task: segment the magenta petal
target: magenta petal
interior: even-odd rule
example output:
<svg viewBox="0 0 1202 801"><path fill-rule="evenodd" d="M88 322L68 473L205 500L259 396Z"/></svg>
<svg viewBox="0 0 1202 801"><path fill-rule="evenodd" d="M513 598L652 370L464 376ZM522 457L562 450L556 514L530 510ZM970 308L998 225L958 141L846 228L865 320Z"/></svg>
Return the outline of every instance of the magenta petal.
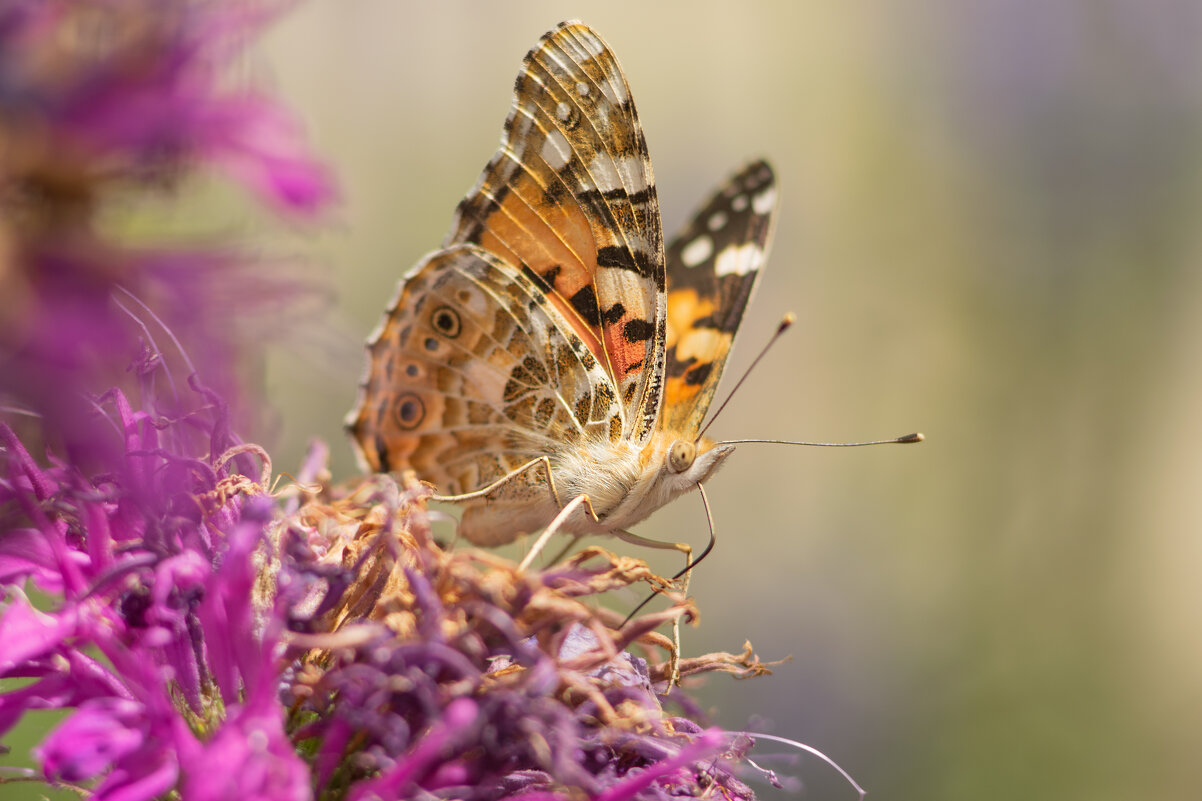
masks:
<svg viewBox="0 0 1202 801"><path fill-rule="evenodd" d="M56 708L68 704L72 696L71 689L65 685L62 676L53 676L17 690L11 691L0 695L0 735L7 733L22 717L26 711L34 709Z"/></svg>
<svg viewBox="0 0 1202 801"><path fill-rule="evenodd" d="M172 606L169 595L176 592L188 592L199 589L212 572L211 566L196 551L186 551L163 560L156 568L152 594L153 604L150 614L154 622L169 624L181 623L181 610Z"/></svg>
<svg viewBox="0 0 1202 801"><path fill-rule="evenodd" d="M64 655L67 667L63 669L61 660L57 658L26 663L10 673L11 677L38 678L36 682L0 695L0 736L5 733L30 709L55 709L81 705L91 699L112 697L125 698L130 695L107 668L96 661L76 651L68 651Z"/></svg>
<svg viewBox="0 0 1202 801"><path fill-rule="evenodd" d="M275 154L226 153L214 156L218 164L233 178L268 201L287 211L308 214L317 213L337 195L330 175L321 165L304 159Z"/></svg>
<svg viewBox="0 0 1202 801"><path fill-rule="evenodd" d="M184 777L182 797L188 801L224 801L231 799L274 801L306 801L311 798L309 768L298 756L283 729L281 708L275 705L262 713L248 707L236 708L218 732L207 743L183 750L181 755Z"/></svg>
<svg viewBox="0 0 1202 801"><path fill-rule="evenodd" d="M285 110L265 98L247 96L216 105L207 120L206 144L209 157L232 177L268 201L288 211L312 214L338 197L330 171L308 154L300 126Z"/></svg>
<svg viewBox="0 0 1202 801"><path fill-rule="evenodd" d="M274 645L256 632L253 605L253 588L256 576L253 552L260 542L263 528L270 521L270 501L255 500L243 504L243 521L231 532L227 541L228 546L221 569L213 572L208 578L203 600L196 611L203 629L209 667L227 704L236 703L241 686L257 687L259 678L266 672L264 654L270 654Z"/></svg>
<svg viewBox="0 0 1202 801"><path fill-rule="evenodd" d="M34 529L11 529L4 532L0 540L0 585L11 584L20 584L25 577L32 578L44 592L61 592L62 586L53 551L41 533Z"/></svg>
<svg viewBox="0 0 1202 801"><path fill-rule="evenodd" d="M704 732L673 756L666 758L646 767L596 796L595 801L632 801L641 797L644 790L659 782L668 782L674 774L692 770L691 766L699 761L716 756L725 740L724 734L715 729L711 729ZM693 786L696 781L681 781L683 786Z"/></svg>
<svg viewBox="0 0 1202 801"><path fill-rule="evenodd" d="M76 782L94 777L140 747L145 739L142 706L134 701L109 698L86 702L50 734L39 749L45 774L50 778Z"/></svg>
<svg viewBox="0 0 1202 801"><path fill-rule="evenodd" d="M4 646L0 653L0 675L5 674L17 665L45 654L53 650L75 630L77 621L74 609L68 608L55 615L45 614L35 609L18 587L10 587L11 600L0 619L0 641Z"/></svg>
<svg viewBox="0 0 1202 801"><path fill-rule="evenodd" d="M139 760L129 760L129 764L116 769L105 778L90 797L90 801L149 801L160 798L169 790L175 786L178 776L178 765L168 752L164 751L149 755Z"/></svg>
<svg viewBox="0 0 1202 801"><path fill-rule="evenodd" d="M377 778L356 785L349 796L350 801L369 801L375 798L382 799L408 797L405 793L407 785L430 767L439 757L447 758L447 751L472 723L476 717L478 706L468 698L459 698L449 704L443 712L442 719L434 723L408 755L401 756L393 768Z"/></svg>

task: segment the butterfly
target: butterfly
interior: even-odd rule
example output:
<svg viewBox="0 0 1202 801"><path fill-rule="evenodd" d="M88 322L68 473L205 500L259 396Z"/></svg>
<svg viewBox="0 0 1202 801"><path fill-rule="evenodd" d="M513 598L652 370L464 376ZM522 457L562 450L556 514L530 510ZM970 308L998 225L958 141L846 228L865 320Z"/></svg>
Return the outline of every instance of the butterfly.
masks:
<svg viewBox="0 0 1202 801"><path fill-rule="evenodd" d="M571 20L546 33L524 59L498 151L458 208L442 247L426 256L404 279L380 326L367 342L368 363L357 407L346 420L362 462L374 472L411 471L465 506L458 531L474 545L497 546L553 523L575 535L608 534L650 545L626 530L677 496L700 487L735 449L700 435L739 326L764 264L778 202L774 174L763 160L749 164L723 184L665 249L651 162L626 78L610 47L588 26Z"/></svg>

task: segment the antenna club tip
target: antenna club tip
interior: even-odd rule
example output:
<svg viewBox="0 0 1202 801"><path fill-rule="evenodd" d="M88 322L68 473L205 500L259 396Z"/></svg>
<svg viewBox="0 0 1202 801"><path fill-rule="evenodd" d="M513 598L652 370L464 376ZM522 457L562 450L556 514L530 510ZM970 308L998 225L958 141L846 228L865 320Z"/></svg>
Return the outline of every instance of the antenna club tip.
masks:
<svg viewBox="0 0 1202 801"><path fill-rule="evenodd" d="M922 433L916 432L898 438L896 441L901 444L918 443L925 440L925 437Z"/></svg>
<svg viewBox="0 0 1202 801"><path fill-rule="evenodd" d="M796 314L790 311L785 314L782 319L778 330L783 331L794 324L797 319Z"/></svg>

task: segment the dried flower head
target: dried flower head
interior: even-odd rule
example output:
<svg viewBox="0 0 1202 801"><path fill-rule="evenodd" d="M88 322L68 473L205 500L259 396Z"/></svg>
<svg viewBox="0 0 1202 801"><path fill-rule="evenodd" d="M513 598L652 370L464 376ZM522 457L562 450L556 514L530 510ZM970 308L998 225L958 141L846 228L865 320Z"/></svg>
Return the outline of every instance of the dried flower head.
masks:
<svg viewBox="0 0 1202 801"><path fill-rule="evenodd" d="M665 712L658 692L666 690L667 659L651 664L625 650L635 644L666 657L667 641L652 630L670 618L692 611L686 601L619 630L619 615L583 602L597 593L638 583L665 584L643 562L592 547L545 571L519 571L515 564L480 550L444 550L432 540L423 508L429 490L413 481L403 488L380 476L335 501L306 504L286 533L294 564L310 564L322 580L301 582L313 613L305 622L315 632L330 632L332 646L310 650L300 661L292 691L299 694L294 714L307 721L299 735L318 744L324 763L342 767L323 771L335 784L378 773L349 797L389 796L411 786L464 798L497 798L536 790L583 792L615 798L698 792L713 784L733 798L749 794L720 758L729 748L727 737ZM691 662L694 671L725 670L747 676L767 670L749 651L741 655L715 654ZM436 733L442 757L432 761L426 739ZM316 569L339 565L347 576Z"/></svg>
<svg viewBox="0 0 1202 801"><path fill-rule="evenodd" d="M123 458L96 476L64 463L39 464L7 427L0 429L0 573L8 600L0 618L0 678L22 677L33 681L0 697L0 734L33 708L74 709L38 749L46 780L90 788L96 798L155 798L175 787L187 798L398 798L429 793L458 798L502 798L540 792L564 797L651 798L719 790L725 797L751 797L730 763L748 746L664 708L667 642L653 628L692 609L686 601L617 629L619 615L584 602L598 593L635 584L665 585L641 561L592 547L547 570L527 571L486 551L443 549L431 536L424 507L429 488L379 477L342 488L327 485L319 455L285 492L271 496L266 455L229 437L220 405L199 390L203 404L177 419L134 410L117 391L104 404L123 444ZM689 659L687 672L724 671L750 676L767 671L749 650ZM20 587L27 581L57 598L49 609L35 610Z"/></svg>

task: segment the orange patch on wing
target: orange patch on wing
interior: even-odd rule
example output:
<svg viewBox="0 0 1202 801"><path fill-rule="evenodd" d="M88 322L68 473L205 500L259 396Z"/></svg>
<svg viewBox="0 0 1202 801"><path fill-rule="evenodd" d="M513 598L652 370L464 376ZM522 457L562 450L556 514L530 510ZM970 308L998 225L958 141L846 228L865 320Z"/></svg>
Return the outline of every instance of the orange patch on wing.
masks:
<svg viewBox="0 0 1202 801"><path fill-rule="evenodd" d="M666 406L671 407L683 404L690 404L701 390L701 385L687 384L682 375L674 378L666 379L664 387L664 402Z"/></svg>
<svg viewBox="0 0 1202 801"><path fill-rule="evenodd" d="M732 335L708 327L693 328L695 322L713 315L717 307L714 299L700 294L694 288L682 288L668 292L666 314L668 326L667 342L670 358L668 369L671 374L674 365L691 362L688 369L681 374L669 377L665 382L664 397L668 425L673 428L683 427L692 417L692 409L702 392L711 397L717 385L707 373L705 380L694 382L687 381L690 372L714 363L721 365L729 351L733 340Z"/></svg>
<svg viewBox="0 0 1202 801"><path fill-rule="evenodd" d="M487 217L479 245L517 267L524 265L541 277L558 268L553 278L549 299L570 323L590 351L603 365L607 362L599 329L581 317L568 300L586 286L592 286L596 269L596 247L589 221L579 207L566 207L540 202L544 191L530 178L517 179L498 208L494 208Z"/></svg>
<svg viewBox="0 0 1202 801"><path fill-rule="evenodd" d="M621 381L629 375L636 374L643 369L647 349L645 341L628 341L623 333L626 324L639 318L627 314L613 324L606 327L604 333L605 345L615 372L615 376Z"/></svg>
<svg viewBox="0 0 1202 801"><path fill-rule="evenodd" d="M540 274L555 266L562 267L555 289L571 294L592 281L592 275L595 270L595 243L588 220L578 207L570 209L542 202L543 189L530 178L523 178L515 181L503 198L500 206L492 209L486 219L480 245L517 265L525 264Z"/></svg>
<svg viewBox="0 0 1202 801"><path fill-rule="evenodd" d="M695 322L713 314L717 306L712 298L701 297L695 289L689 288L671 290L666 297L667 347L671 348L678 342L683 334L688 334Z"/></svg>

